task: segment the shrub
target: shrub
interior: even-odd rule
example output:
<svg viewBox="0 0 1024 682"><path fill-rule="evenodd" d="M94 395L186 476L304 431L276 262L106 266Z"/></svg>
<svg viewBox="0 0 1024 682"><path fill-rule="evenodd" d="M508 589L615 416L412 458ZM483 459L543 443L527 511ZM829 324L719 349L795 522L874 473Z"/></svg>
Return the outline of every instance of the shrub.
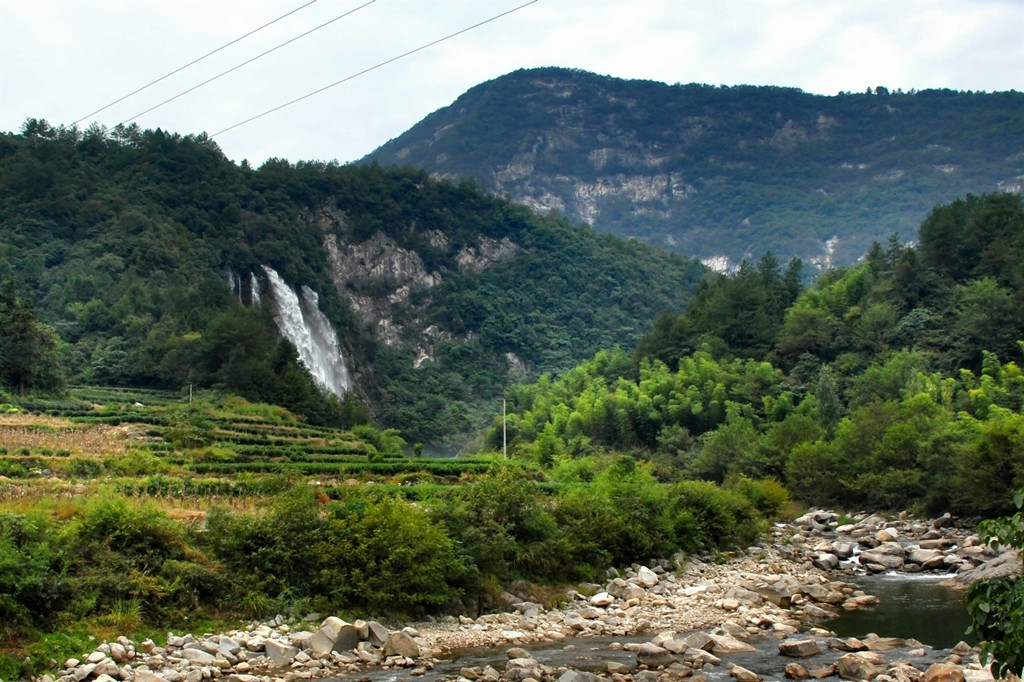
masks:
<svg viewBox="0 0 1024 682"><path fill-rule="evenodd" d="M703 481L685 481L672 486L669 493L670 499L668 512L675 542L682 548L692 551L696 550L719 549L753 543L761 531L761 520L754 506L743 496L733 491L723 489L712 483Z"/></svg>
<svg viewBox="0 0 1024 682"><path fill-rule="evenodd" d="M329 510L332 517L326 540L314 548L318 569L313 594L327 601L325 608L360 607L372 613L411 615L440 610L460 595L459 585L466 579L467 567L456 550L455 544L442 527L435 524L426 512L403 500L385 499L358 510L336 503Z"/></svg>
<svg viewBox="0 0 1024 682"><path fill-rule="evenodd" d="M789 494L783 485L773 478L755 480L742 476L733 476L726 480L725 487L738 493L749 501L764 518L777 521L790 498Z"/></svg>

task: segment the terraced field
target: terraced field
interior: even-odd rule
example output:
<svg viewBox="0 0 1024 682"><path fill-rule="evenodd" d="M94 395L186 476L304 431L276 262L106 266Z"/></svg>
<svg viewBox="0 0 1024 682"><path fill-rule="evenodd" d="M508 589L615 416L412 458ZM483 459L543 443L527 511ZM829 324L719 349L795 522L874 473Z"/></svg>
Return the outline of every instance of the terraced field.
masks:
<svg viewBox="0 0 1024 682"><path fill-rule="evenodd" d="M383 494L417 499L468 474L485 471L492 461L486 458L442 459L406 456L404 442L394 433L360 425L349 431L309 425L282 408L212 395L185 396L154 390L77 387L63 400L26 400L15 406L0 406L0 501L20 506L46 498L57 500L112 490L125 496L155 499L187 516L229 498L239 504L253 504L302 480L318 487L327 497L339 497L346 486L372 484Z"/></svg>

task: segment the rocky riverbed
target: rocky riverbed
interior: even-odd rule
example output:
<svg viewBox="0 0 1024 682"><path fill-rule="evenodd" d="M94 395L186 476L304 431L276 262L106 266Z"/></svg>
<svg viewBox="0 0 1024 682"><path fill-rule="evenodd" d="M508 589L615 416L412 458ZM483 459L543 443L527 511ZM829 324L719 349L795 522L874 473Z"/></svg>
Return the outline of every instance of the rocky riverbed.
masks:
<svg viewBox="0 0 1024 682"><path fill-rule="evenodd" d="M612 573L605 584L576 586L558 608L549 609L533 600L526 585L502 595L508 610L478 617L463 616L391 629L378 622L314 616L292 623L280 617L221 634L169 634L165 642L135 642L123 637L104 643L82 658L66 661L62 674L44 676L40 682L193 682L222 678L230 682L271 682L340 677L367 678L385 671L411 677L458 678L462 681L558 682L655 682L726 674L742 682L757 682L763 675L729 659L769 648L771 656L792 659L783 674L794 679L830 677L888 682L984 682L992 677L978 661L977 651L963 643L949 651L934 652L918 642L873 636L838 638L826 626L844 610L872 607L878 600L844 579L849 572L888 570L961 572L995 559L990 550L946 517L928 522L865 516L845 524L832 512L812 512L790 524L776 526L772 543L712 562L690 557L676 566L663 561ZM589 639L604 642L607 649L618 653L596 671L542 664L529 651L537 646L558 647ZM473 647L501 648L508 652L502 665L470 666L441 674L439 665L455 652Z"/></svg>

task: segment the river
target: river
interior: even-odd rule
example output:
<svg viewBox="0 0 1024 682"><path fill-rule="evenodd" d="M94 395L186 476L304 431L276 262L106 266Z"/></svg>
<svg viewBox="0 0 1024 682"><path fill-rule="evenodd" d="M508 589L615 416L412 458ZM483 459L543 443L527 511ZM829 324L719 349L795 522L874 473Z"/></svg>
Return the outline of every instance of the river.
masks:
<svg viewBox="0 0 1024 682"><path fill-rule="evenodd" d="M870 633L885 637L913 638L924 644L924 649L910 656L910 648L888 652L890 660L910 660L919 670L945 658L951 648L962 640L973 643L964 633L969 621L962 600L962 593L939 585L944 576L894 574L878 576L859 576L850 580L859 584L867 592L880 597L882 603L876 608L846 612L837 620L820 625L844 637L862 637ZM542 665L554 668L563 667L604 674L607 662L614 661L635 668L636 654L622 647L630 644L650 641L653 635L642 637L599 637L573 638L560 643L532 644L523 647ZM794 659L781 656L778 649L779 640L768 635L748 641L758 648L757 652L722 656L723 664L701 670L710 682L727 682L731 680L728 663L735 663L759 674L767 681L783 681L785 665L797 660L808 669L832 664L843 653L827 649L826 638L817 638L824 653L810 658ZM366 677L376 682L409 682L457 677L463 667L482 668L489 665L502 672L508 659L506 652L513 644L500 647L477 648L458 651L421 676L414 677L409 669L369 671Z"/></svg>
<svg viewBox="0 0 1024 682"><path fill-rule="evenodd" d="M978 641L965 633L970 621L963 600L963 592L940 585L950 575L914 574L902 573L855 577L852 581L861 586L864 591L881 598L881 604L875 608L847 612L838 620L828 624L829 628L843 636L861 636L873 632L884 637L913 638L937 648L951 648L962 640L974 645Z"/></svg>

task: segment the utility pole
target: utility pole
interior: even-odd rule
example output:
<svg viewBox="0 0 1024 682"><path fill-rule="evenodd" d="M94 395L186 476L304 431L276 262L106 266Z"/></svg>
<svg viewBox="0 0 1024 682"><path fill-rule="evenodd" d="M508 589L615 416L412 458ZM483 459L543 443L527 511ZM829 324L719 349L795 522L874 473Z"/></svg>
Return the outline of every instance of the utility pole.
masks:
<svg viewBox="0 0 1024 682"><path fill-rule="evenodd" d="M504 398L502 399L503 405L503 459L507 459L507 422L506 403L506 399Z"/></svg>

